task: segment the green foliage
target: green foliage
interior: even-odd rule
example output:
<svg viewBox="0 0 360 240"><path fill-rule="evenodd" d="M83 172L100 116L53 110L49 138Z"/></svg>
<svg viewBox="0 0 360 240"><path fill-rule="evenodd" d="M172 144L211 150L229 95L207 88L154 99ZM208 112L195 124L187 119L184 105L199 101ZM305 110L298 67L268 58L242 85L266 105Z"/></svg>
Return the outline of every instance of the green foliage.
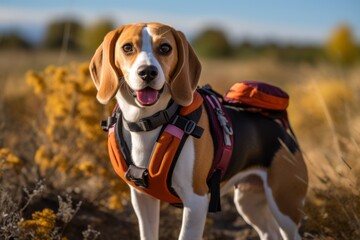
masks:
<svg viewBox="0 0 360 240"><path fill-rule="evenodd" d="M241 59L245 59L263 57L269 57L286 62L308 62L313 63L324 59L325 57L321 46L313 45L280 44L272 41L259 43L250 40L246 40L236 43L233 45L229 42L226 35L222 30L210 28L205 30L196 37L193 42L193 45L197 53L201 56L207 58L228 58L235 57Z"/></svg>
<svg viewBox="0 0 360 240"><path fill-rule="evenodd" d="M24 38L19 34L14 32L11 32L6 34L0 35L0 49L27 49L31 48L31 44Z"/></svg>
<svg viewBox="0 0 360 240"><path fill-rule="evenodd" d="M61 20L59 21L55 21L49 24L46 31L42 44L44 48L51 49L58 49L62 47L62 46L66 46L68 50L79 50L80 46L79 40L79 36L83 28L77 21L73 20Z"/></svg>
<svg viewBox="0 0 360 240"><path fill-rule="evenodd" d="M102 20L100 21L95 23L82 31L80 39L81 49L86 52L93 53L103 40L105 35L114 28L114 26L112 22L108 20Z"/></svg>
<svg viewBox="0 0 360 240"><path fill-rule="evenodd" d="M228 57L232 54L232 49L231 45L228 40L227 37L223 31L219 29L209 28L200 33L198 37L193 41L193 45L197 53L202 56L212 58L221 58Z"/></svg>
<svg viewBox="0 0 360 240"><path fill-rule="evenodd" d="M234 47L234 53L236 58L243 59L255 58L261 56L274 58L280 61L297 63L298 62L307 62L312 63L316 62L325 58L321 47L316 45L304 45L304 46L292 44L279 45L279 44L271 42L259 43L254 43L250 41L245 40Z"/></svg>
<svg viewBox="0 0 360 240"><path fill-rule="evenodd" d="M47 28L45 36L42 44L44 48L51 49L58 49L65 46L67 50L79 50L90 53L93 53L96 49L101 43L105 35L115 27L112 22L108 20L103 20L99 21L88 27L84 27L76 21L72 20L61 20L59 21L55 21L49 24Z"/></svg>

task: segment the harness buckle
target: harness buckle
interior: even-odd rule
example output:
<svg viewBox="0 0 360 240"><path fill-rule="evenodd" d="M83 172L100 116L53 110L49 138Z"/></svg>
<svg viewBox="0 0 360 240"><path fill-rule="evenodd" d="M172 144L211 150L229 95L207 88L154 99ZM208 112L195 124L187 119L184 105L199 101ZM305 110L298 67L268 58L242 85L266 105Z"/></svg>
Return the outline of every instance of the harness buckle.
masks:
<svg viewBox="0 0 360 240"><path fill-rule="evenodd" d="M202 129L204 128L199 127L195 121L191 120L188 119L177 114L171 123L171 124L177 127L183 131L186 135L191 135L196 138L200 138L201 137L204 130Z"/></svg>
<svg viewBox="0 0 360 240"><path fill-rule="evenodd" d="M183 130L185 134L191 135L191 134L195 129L197 125L194 121L190 120L189 119L186 123L186 124Z"/></svg>
<svg viewBox="0 0 360 240"><path fill-rule="evenodd" d="M152 128L151 124L152 125L150 121L146 119L142 119L139 121L139 125L144 131L148 131L152 129Z"/></svg>
<svg viewBox="0 0 360 240"><path fill-rule="evenodd" d="M129 181L133 182L136 186L138 186L142 188L147 188L148 186L148 170L145 168L138 167L132 164L131 164L125 174L125 178Z"/></svg>
<svg viewBox="0 0 360 240"><path fill-rule="evenodd" d="M114 116L110 116L105 120L101 120L100 125L103 131L108 132L109 130L112 126L112 125L116 123L116 117Z"/></svg>

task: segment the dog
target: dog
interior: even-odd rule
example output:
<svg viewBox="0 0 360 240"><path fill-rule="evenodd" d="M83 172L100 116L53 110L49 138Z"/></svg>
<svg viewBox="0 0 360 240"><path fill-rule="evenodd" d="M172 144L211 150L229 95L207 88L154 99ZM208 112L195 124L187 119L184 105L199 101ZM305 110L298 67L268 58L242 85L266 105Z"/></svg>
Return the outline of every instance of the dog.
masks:
<svg viewBox="0 0 360 240"><path fill-rule="evenodd" d="M169 26L158 23L138 23L121 26L107 34L95 53L90 63L90 73L97 90L97 98L100 103L107 104L114 97L122 114L121 118L124 122L135 123L140 121L168 108L171 101L181 106L188 106L193 102L201 71L201 63L183 33ZM306 166L295 137L275 121L254 114L228 109L228 113L233 121L233 131L241 134L234 134L234 151L231 158L226 181L222 181L221 196L234 188L234 202L237 210L244 220L256 230L261 239L301 239L298 230L302 218L308 179ZM179 239L202 239L203 232L209 205L209 187L207 183L208 172L211 168L214 151L213 141L210 131L210 123L206 111L202 111L198 124L203 130L201 138L188 136L173 171L170 184L183 204L183 219ZM138 220L141 239L159 239L159 216L160 200L147 194L130 185L131 201ZM161 125L148 131L132 131L124 126L121 131L134 165L144 169L148 166L152 151L163 126ZM289 151L289 145L294 149Z"/></svg>

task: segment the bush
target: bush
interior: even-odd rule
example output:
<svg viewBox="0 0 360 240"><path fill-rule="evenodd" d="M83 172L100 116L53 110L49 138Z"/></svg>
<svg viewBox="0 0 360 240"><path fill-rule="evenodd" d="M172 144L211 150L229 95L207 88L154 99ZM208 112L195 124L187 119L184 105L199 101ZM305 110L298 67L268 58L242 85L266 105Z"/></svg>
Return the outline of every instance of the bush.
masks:
<svg viewBox="0 0 360 240"><path fill-rule="evenodd" d="M48 208L33 212L30 219L26 219L24 212L34 199L40 196L46 188L43 181L40 181L32 191L25 188L24 191L26 194L27 200L23 203L17 201L12 198L10 193L1 187L0 188L0 238L6 240L17 239L24 240L28 239L55 240L68 240L68 238L64 236L64 231L67 226L73 219L80 208L81 202L74 205L71 197L67 196L64 198L58 196L58 202L59 206L57 212ZM84 240L97 239L100 233L88 227L88 229L82 232L83 234Z"/></svg>
<svg viewBox="0 0 360 240"><path fill-rule="evenodd" d="M102 42L106 34L114 28L114 26L112 22L108 20L104 20L95 23L82 31L80 39L81 49L86 52L93 53L94 53L97 48Z"/></svg>
<svg viewBox="0 0 360 240"><path fill-rule="evenodd" d="M225 34L222 30L210 28L210 29L205 30L193 41L193 45L197 53L202 56L212 58L221 58L228 57L230 56L232 52L232 48Z"/></svg>
<svg viewBox="0 0 360 240"><path fill-rule="evenodd" d="M10 33L6 34L0 35L0 49L29 49L32 47L30 43L24 38L19 34L15 33Z"/></svg>
<svg viewBox="0 0 360 240"><path fill-rule="evenodd" d="M41 142L34 157L35 163L38 167L41 175L53 187L69 193L81 194L86 199L96 204L118 209L128 201L128 189L118 178L114 173L108 160L106 135L99 126L99 120L110 114L108 109L96 102L96 90L89 76L88 64L75 64L63 67L48 66L43 72L37 73L31 71L27 73L27 81L33 88L43 106L39 106L38 110L45 109L39 113L38 126L39 135Z"/></svg>

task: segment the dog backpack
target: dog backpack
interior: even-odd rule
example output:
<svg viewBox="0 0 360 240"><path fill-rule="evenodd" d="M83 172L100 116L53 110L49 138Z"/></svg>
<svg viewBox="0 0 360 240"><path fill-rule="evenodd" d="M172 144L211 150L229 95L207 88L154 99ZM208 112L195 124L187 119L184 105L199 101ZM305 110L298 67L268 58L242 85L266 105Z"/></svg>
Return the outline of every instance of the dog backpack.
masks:
<svg viewBox="0 0 360 240"><path fill-rule="evenodd" d="M235 83L230 89L224 96L224 101L232 105L240 106L246 108L253 107L265 110L276 111L284 111L287 109L289 102L289 95L281 89L275 86L266 83L255 81L242 81L244 82Z"/></svg>
<svg viewBox="0 0 360 240"><path fill-rule="evenodd" d="M291 128L288 119L287 112L287 108L289 104L289 96L286 92L281 89L277 87L263 82L255 81L242 81L244 82L235 83L230 89L223 97L223 104L240 109L244 111L259 113L267 117L281 121L282 125L286 128Z"/></svg>

